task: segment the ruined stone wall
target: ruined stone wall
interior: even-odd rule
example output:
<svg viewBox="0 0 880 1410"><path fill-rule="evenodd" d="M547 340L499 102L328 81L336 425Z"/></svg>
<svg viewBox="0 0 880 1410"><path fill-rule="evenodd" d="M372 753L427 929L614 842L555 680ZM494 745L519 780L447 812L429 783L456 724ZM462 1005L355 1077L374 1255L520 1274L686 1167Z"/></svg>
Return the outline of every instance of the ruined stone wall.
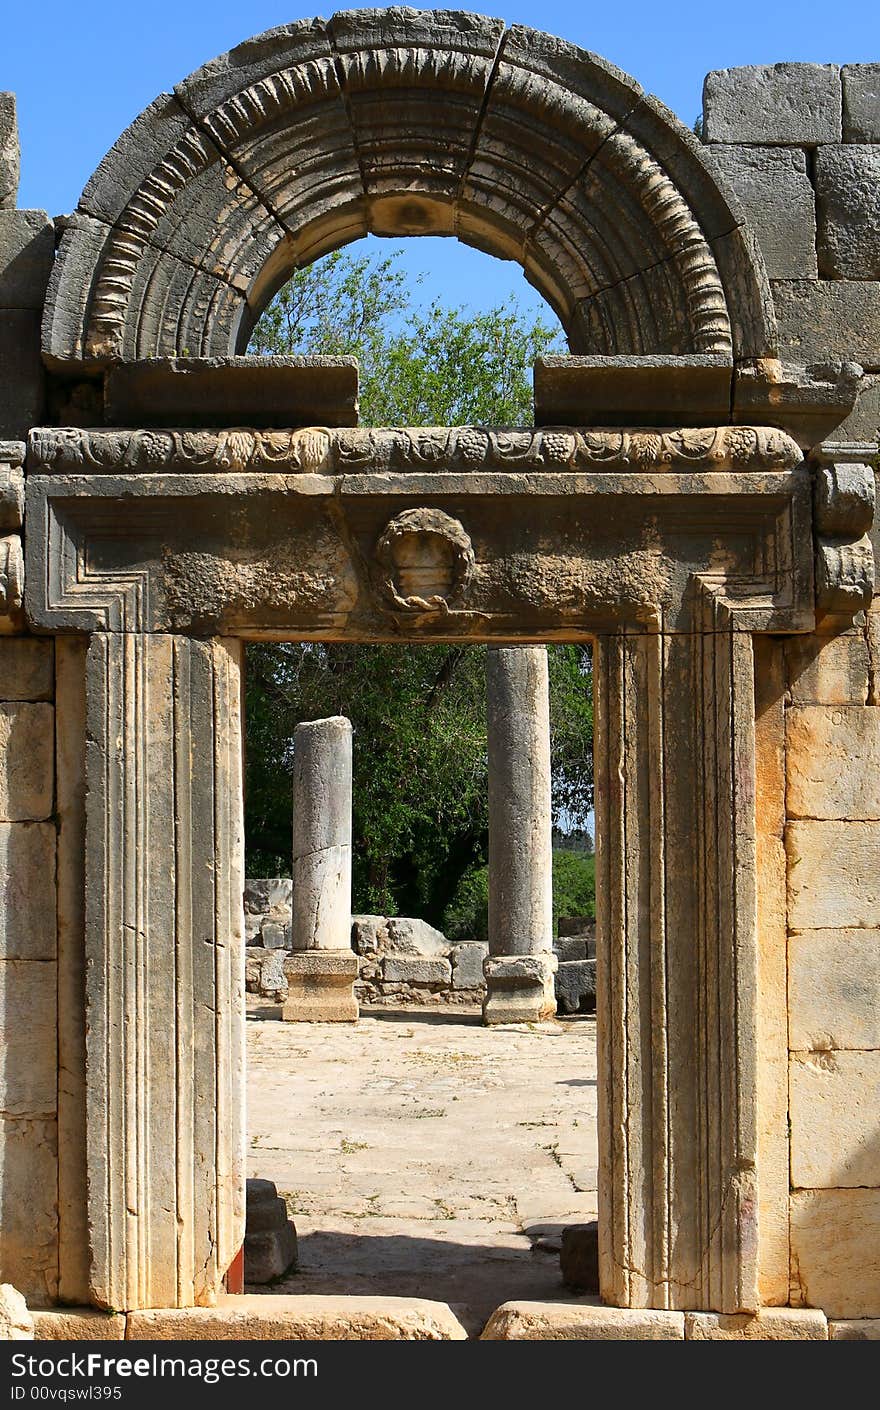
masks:
<svg viewBox="0 0 880 1410"><path fill-rule="evenodd" d="M762 1048L766 1081L763 1174L765 1232L776 1249L765 1293L769 1299L822 1307L833 1320L880 1316L880 765L880 596L854 625L829 615L819 620L814 636L756 644L762 970ZM779 324L782 357L816 363L833 357L858 361L866 372L855 409L832 440L851 445L841 458L871 460L880 428L880 65L782 65L715 72L706 77L703 132L714 157L746 208L767 262ZM787 1061L788 1112L771 1093ZM786 1169L790 1187L789 1230L779 1192ZM786 1115L791 1145L779 1138Z"/></svg>

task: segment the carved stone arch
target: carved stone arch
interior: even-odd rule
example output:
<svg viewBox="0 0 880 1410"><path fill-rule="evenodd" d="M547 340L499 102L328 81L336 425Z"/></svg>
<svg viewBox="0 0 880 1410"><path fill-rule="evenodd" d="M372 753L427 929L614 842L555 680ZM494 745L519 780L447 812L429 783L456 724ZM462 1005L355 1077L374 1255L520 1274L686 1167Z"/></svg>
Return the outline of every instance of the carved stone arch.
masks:
<svg viewBox="0 0 880 1410"><path fill-rule="evenodd" d="M352 11L272 29L205 65L147 108L111 149L89 182L61 242L44 317L44 355L59 370L98 370L112 359L183 355L223 356L243 349L259 311L294 268L370 232L383 235L445 234L521 264L527 277L558 312L574 353L701 353L743 358L772 355L776 349L775 321L764 266L742 215L701 145L666 109L614 66L555 37L468 13L392 9Z"/></svg>

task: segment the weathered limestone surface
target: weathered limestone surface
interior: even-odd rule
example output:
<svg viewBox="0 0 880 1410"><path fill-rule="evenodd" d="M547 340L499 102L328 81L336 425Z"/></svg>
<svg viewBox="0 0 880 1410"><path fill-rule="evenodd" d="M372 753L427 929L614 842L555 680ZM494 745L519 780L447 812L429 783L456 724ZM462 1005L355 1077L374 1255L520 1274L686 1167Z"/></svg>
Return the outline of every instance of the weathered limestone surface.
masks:
<svg viewBox="0 0 880 1410"><path fill-rule="evenodd" d="M0 639L0 695L4 701L48 701L52 699L54 687L54 642L30 637Z"/></svg>
<svg viewBox="0 0 880 1410"><path fill-rule="evenodd" d="M856 404L853 410L839 428L839 435L842 440L873 442L880 438L880 376L867 374L861 380Z"/></svg>
<svg viewBox="0 0 880 1410"><path fill-rule="evenodd" d="M55 884L56 834L54 825L46 823L0 823L0 957L0 961L54 961L56 953L56 888Z"/></svg>
<svg viewBox="0 0 880 1410"><path fill-rule="evenodd" d="M816 200L809 176L805 150L794 147L750 146L717 144L712 146L711 155L743 204L763 254L769 277L779 279L816 278L818 274L816 247Z"/></svg>
<svg viewBox="0 0 880 1410"><path fill-rule="evenodd" d="M791 1177L793 1187L806 1189L880 1187L880 1133L876 1116L880 1107L880 1051L793 1052L790 1067L792 1151Z"/></svg>
<svg viewBox="0 0 880 1410"><path fill-rule="evenodd" d="M358 974L358 956L351 950L322 949L289 952L279 951L288 988L282 1016L287 1021L322 1022L355 1022L358 1017L358 1004L354 994L353 986Z"/></svg>
<svg viewBox="0 0 880 1410"><path fill-rule="evenodd" d="M58 1148L57 1127L54 1119L0 1117L0 1276L13 1281L31 1303L46 1304L54 1301L58 1286L58 1215L57 1204Z"/></svg>
<svg viewBox="0 0 880 1410"><path fill-rule="evenodd" d="M352 730L349 720L336 717L298 724L294 734L292 943L294 951L350 949L351 920L351 844Z"/></svg>
<svg viewBox="0 0 880 1410"><path fill-rule="evenodd" d="M755 1317L706 1313L685 1313L685 1340L827 1340L830 1336L824 1312L818 1310L768 1307Z"/></svg>
<svg viewBox="0 0 880 1410"><path fill-rule="evenodd" d="M19 181L20 156L15 97L14 92L0 92L0 209L15 208Z"/></svg>
<svg viewBox="0 0 880 1410"><path fill-rule="evenodd" d="M791 1049L823 1054L840 1049L880 1049L880 929L812 931L790 936L788 951L789 1002L788 1006Z"/></svg>
<svg viewBox="0 0 880 1410"><path fill-rule="evenodd" d="M880 283L870 280L841 280L821 279L817 281L801 280L773 281L773 288L781 348L806 363L823 362L833 356L849 358L868 370L880 369Z"/></svg>
<svg viewBox="0 0 880 1410"><path fill-rule="evenodd" d="M828 1319L880 1317L880 1189L828 1189L793 1192L791 1204L792 1275L792 1304L800 1301L809 1306L822 1308Z"/></svg>
<svg viewBox="0 0 880 1410"><path fill-rule="evenodd" d="M57 1068L56 1063L56 976L54 963L5 959L0 961L0 1050L15 1059L0 1064L0 1110L4 1115L29 1118L54 1116L56 1109Z"/></svg>
<svg viewBox="0 0 880 1410"><path fill-rule="evenodd" d="M467 1334L445 1303L419 1299L346 1296L289 1296L267 1294L257 1297L225 1297L214 1307L157 1310L132 1313L128 1316L127 1340L231 1340L282 1341L345 1340L368 1341L405 1340L428 1341L467 1340Z"/></svg>
<svg viewBox="0 0 880 1410"><path fill-rule="evenodd" d="M847 145L821 148L817 151L815 170L818 223L818 247L819 273L826 278L849 280L872 280L880 278L880 143L873 145Z"/></svg>
<svg viewBox="0 0 880 1410"><path fill-rule="evenodd" d="M393 983L420 983L450 985L452 981L452 968L449 960L444 958L388 956L384 964L384 973L387 981Z"/></svg>
<svg viewBox="0 0 880 1410"><path fill-rule="evenodd" d="M135 633L96 633L89 641L86 669L86 851L85 929L87 1198L91 1302L110 1308L198 1304L212 1301L244 1237L244 973L240 643ZM144 1088L130 1079L139 1070L152 1074Z"/></svg>
<svg viewBox="0 0 880 1410"><path fill-rule="evenodd" d="M540 647L489 648L486 664L489 801L489 959L486 963L487 996L484 1006L484 1022L537 1021L556 1012L552 975L557 965L552 954L552 841L548 670L546 648ZM541 963L528 969L506 960L518 956L533 957Z"/></svg>
<svg viewBox="0 0 880 1410"><path fill-rule="evenodd" d="M15 1287L8 1283L2 1283L0 1287L0 1341L27 1340L34 1340L34 1323L23 1296Z"/></svg>
<svg viewBox="0 0 880 1410"><path fill-rule="evenodd" d="M712 143L788 144L797 147L840 142L842 134L840 70L836 66L807 63L778 63L774 65L736 67L709 72L704 82L703 107L706 140Z"/></svg>
<svg viewBox="0 0 880 1410"><path fill-rule="evenodd" d="M843 95L843 134L845 143L880 143L880 63L845 65L841 71Z"/></svg>
<svg viewBox="0 0 880 1410"><path fill-rule="evenodd" d="M788 686L793 704L863 705L867 702L870 663L867 643L863 631L851 631L826 638L814 635L791 636L785 643Z"/></svg>
<svg viewBox="0 0 880 1410"><path fill-rule="evenodd" d="M0 366L4 370L0 385L0 438L24 439L30 429L44 420L45 404L45 376L40 354L40 314L35 309L24 307L0 308Z"/></svg>
<svg viewBox="0 0 880 1410"><path fill-rule="evenodd" d="M54 257L54 227L45 212L34 210L0 210L0 311L11 309L28 309L41 312Z"/></svg>
<svg viewBox="0 0 880 1410"><path fill-rule="evenodd" d="M850 1320L834 1321L829 1324L829 1340L880 1340L880 1319L852 1319Z"/></svg>
<svg viewBox="0 0 880 1410"><path fill-rule="evenodd" d="M0 703L0 819L7 821L41 821L52 814L54 791L53 781L54 761L54 711L51 705L44 703Z"/></svg>
<svg viewBox="0 0 880 1410"><path fill-rule="evenodd" d="M786 713L787 811L790 818L838 819L851 821L880 819L880 708L842 705L837 707L807 706L791 709Z"/></svg>
<svg viewBox="0 0 880 1410"><path fill-rule="evenodd" d="M494 1312L482 1334L481 1340L684 1340L684 1312L637 1310L585 1304L560 1304L528 1302L508 1302Z"/></svg>
<svg viewBox="0 0 880 1410"><path fill-rule="evenodd" d="M788 883L789 927L793 931L880 927L880 826L875 822L820 821L795 821L786 828L786 849L789 865Z"/></svg>
<svg viewBox="0 0 880 1410"><path fill-rule="evenodd" d="M90 1307L70 1308L65 1307L48 1310L34 1310L32 1314L34 1325L34 1336L36 1340L62 1341L89 1341L93 1340L120 1341L125 1340L126 1316L119 1313L108 1313Z"/></svg>

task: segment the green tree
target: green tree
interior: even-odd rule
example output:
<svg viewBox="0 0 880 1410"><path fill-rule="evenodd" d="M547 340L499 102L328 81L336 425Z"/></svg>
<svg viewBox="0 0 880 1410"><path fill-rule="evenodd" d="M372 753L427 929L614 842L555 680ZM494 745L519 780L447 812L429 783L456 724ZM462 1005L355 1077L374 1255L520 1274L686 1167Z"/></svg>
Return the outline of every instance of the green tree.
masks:
<svg viewBox="0 0 880 1410"><path fill-rule="evenodd" d="M484 648L440 645L414 647L357 645L254 645L248 648L246 802L249 875L269 875L290 870L292 734L298 721L339 713L351 718L354 729L354 909L418 915L440 925L452 894L486 861L487 821ZM355 355L358 360L362 424L527 424L531 419L531 365L538 355L561 347L559 329L525 317L514 304L471 315L461 308L419 307L396 251L384 258L339 252L295 273L258 320L250 351L268 354ZM582 823L592 804L592 706L590 653L585 646L550 647L551 705L555 816L562 829Z"/></svg>
<svg viewBox="0 0 880 1410"><path fill-rule="evenodd" d="M532 420L531 366L538 356L563 349L561 330L538 319L528 320L514 303L474 314L435 302L426 310L413 302L409 279L399 265L399 250L383 258L339 251L296 272L260 317L252 335L250 351L268 355L350 355L359 358L360 419L364 425L522 425Z"/></svg>

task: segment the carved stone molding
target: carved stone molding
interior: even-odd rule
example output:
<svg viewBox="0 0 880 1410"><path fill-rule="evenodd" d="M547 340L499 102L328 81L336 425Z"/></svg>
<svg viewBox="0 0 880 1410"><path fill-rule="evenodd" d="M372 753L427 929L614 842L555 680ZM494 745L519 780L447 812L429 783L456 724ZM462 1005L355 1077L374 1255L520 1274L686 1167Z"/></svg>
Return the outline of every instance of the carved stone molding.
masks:
<svg viewBox="0 0 880 1410"><path fill-rule="evenodd" d="M222 356L243 348L260 308L293 269L362 235L447 234L520 263L560 316L574 352L718 354L736 358L773 356L777 346L775 321L764 266L738 205L719 185L699 142L636 83L595 56L543 33L462 12L390 8L280 26L203 67L148 107L105 156L64 231L49 292L44 325L44 356L58 370L97 369L111 360L181 355Z"/></svg>
<svg viewBox="0 0 880 1410"><path fill-rule="evenodd" d="M830 447L827 453L819 452L819 463L814 472L814 515L816 538L816 600L819 611L851 616L870 605L874 591L875 573L874 551L869 532L873 524L876 504L875 476L870 464L847 457L845 447ZM840 459L828 460L825 454L836 453Z"/></svg>
<svg viewBox="0 0 880 1410"><path fill-rule="evenodd" d="M661 624L666 631L689 630L693 610L686 585L693 574L713 574L727 585L753 630L807 630L813 622L810 475L804 467L735 473L698 461L685 471L529 469L489 470L388 469L381 461L338 476L315 474L208 474L115 473L27 476L27 606L30 622L39 630L175 631L196 635L333 636L343 632L360 639L383 639L396 634L388 613L407 611L426 635L523 637L608 630L625 621ZM446 596L449 610L426 613L400 604L426 594L389 573L388 522L416 512L447 535L449 580L427 594ZM388 594L376 596L376 544Z"/></svg>
<svg viewBox="0 0 880 1410"><path fill-rule="evenodd" d="M737 606L712 582L693 580L694 632L678 635L624 631L596 642L597 951L599 1064L600 1180L600 1275L603 1298L623 1306L751 1311L757 1308L761 1255L757 1190L758 1059L755 1022L757 985L754 706L751 635L737 621Z"/></svg>
<svg viewBox="0 0 880 1410"><path fill-rule="evenodd" d="M376 544L375 555L379 570L378 580L380 592L397 611L408 613L445 613L465 599L474 569L474 555L471 541L460 522L438 509L419 508L405 511L390 521Z"/></svg>
<svg viewBox="0 0 880 1410"><path fill-rule="evenodd" d="M784 470L800 464L803 457L796 443L779 429L747 426L626 430L622 429L435 427L431 428L255 430L241 427L224 430L85 430L77 428L38 428L31 433L28 462L29 474L128 471L198 473L262 472L341 474L369 470L433 471L460 470L527 471L588 469L658 471L694 468L737 471Z"/></svg>

